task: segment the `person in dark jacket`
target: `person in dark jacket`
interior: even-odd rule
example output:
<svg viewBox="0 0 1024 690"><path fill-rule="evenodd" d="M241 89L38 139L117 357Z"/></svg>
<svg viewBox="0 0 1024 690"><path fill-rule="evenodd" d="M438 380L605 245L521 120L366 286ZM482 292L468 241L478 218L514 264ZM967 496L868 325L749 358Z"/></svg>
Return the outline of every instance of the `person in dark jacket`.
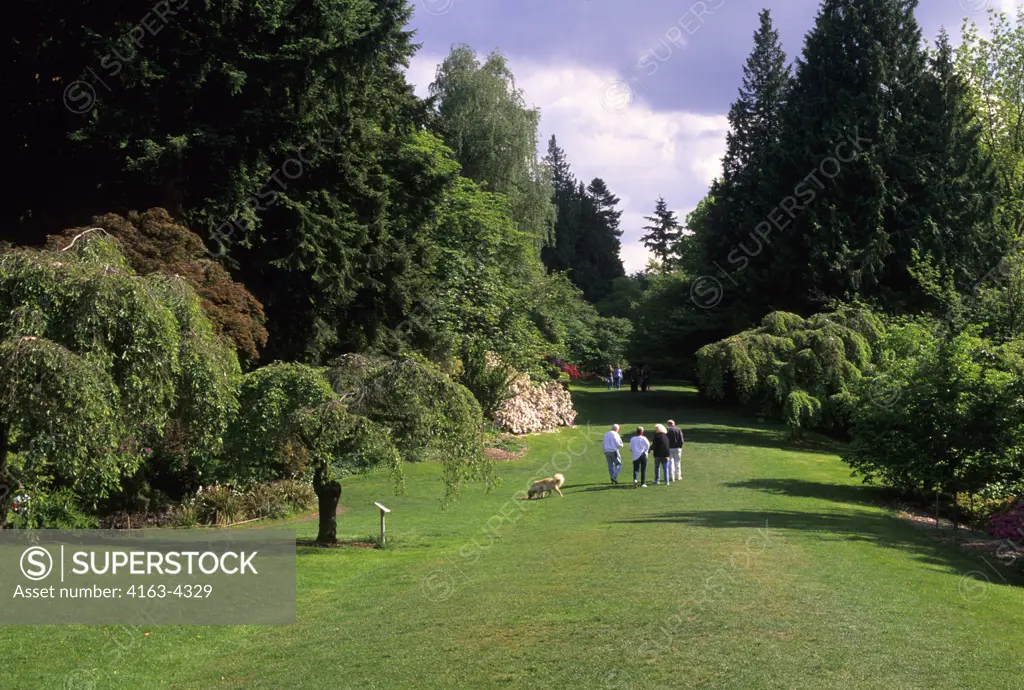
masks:
<svg viewBox="0 0 1024 690"><path fill-rule="evenodd" d="M648 391L650 384L650 373L649 369L646 364L642 366L640 375L641 381L641 391L645 392Z"/></svg>
<svg viewBox="0 0 1024 690"><path fill-rule="evenodd" d="M631 365L629 370L628 375L630 382L630 387L632 393L638 392L639 382L639 373L637 368L635 365Z"/></svg>
<svg viewBox="0 0 1024 690"><path fill-rule="evenodd" d="M655 428L655 432L652 444L652 451L655 461L655 485L659 485L659 474L664 474L664 484L669 486L670 482L668 467L668 461L670 454L670 445L666 427L658 423Z"/></svg>
<svg viewBox="0 0 1024 690"><path fill-rule="evenodd" d="M669 442L669 476L673 481L681 481L681 455L684 439L681 429L677 427L673 420L668 420L667 425L667 434Z"/></svg>

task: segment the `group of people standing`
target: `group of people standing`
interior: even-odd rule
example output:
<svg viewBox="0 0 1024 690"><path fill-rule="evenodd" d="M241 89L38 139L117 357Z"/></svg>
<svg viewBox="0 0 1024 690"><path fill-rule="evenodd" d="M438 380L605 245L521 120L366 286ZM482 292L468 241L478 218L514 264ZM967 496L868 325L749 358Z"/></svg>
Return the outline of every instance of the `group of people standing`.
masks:
<svg viewBox="0 0 1024 690"><path fill-rule="evenodd" d="M662 477L665 485L681 480L681 456L684 439L681 429L677 427L673 420L667 420L667 426L657 423L652 441L648 439L643 428L638 426L635 433L629 440L629 448L633 463L633 487L647 487L646 476L648 456L653 455L655 462L655 485L659 484ZM617 485L621 466L620 449L625 445L619 433L620 425L615 423L604 436L603 448L606 458L611 482Z"/></svg>
<svg viewBox="0 0 1024 690"><path fill-rule="evenodd" d="M630 367L627 374L632 392L643 391L647 391L650 386L650 373L649 369L645 364L638 367L634 365ZM623 370L621 365L609 365L607 380L609 390L621 388L623 377Z"/></svg>

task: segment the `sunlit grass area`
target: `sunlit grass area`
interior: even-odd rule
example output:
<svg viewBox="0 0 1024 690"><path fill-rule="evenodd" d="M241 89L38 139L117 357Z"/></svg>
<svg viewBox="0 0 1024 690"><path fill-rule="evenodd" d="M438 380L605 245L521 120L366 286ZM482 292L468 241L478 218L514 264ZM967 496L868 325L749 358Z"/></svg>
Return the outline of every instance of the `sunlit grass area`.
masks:
<svg viewBox="0 0 1024 690"><path fill-rule="evenodd" d="M0 688L39 688L526 687L609 688L1013 688L1022 670L1018 652L1024 639L1024 598L1010 576L979 556L960 551L892 514L878 491L860 485L823 439L787 445L782 430L702 407L692 389L662 386L647 395L583 386L574 392L580 414L578 428L530 437L527 455L498 467L502 483L488 495L480 485L467 486L459 503L443 511L440 465L424 464L407 467L409 494L395 497L386 471L345 481L338 534L344 540L370 540L380 529L376 500L390 507L387 548L298 549L298 623L289 627L0 628ZM651 426L672 417L685 431L683 482L637 490L609 483L599 440L610 423ZM532 480L557 471L566 474L565 496L527 502L515 498ZM302 539L315 537L315 521L287 523ZM980 585L975 571L987 572L992 584Z"/></svg>

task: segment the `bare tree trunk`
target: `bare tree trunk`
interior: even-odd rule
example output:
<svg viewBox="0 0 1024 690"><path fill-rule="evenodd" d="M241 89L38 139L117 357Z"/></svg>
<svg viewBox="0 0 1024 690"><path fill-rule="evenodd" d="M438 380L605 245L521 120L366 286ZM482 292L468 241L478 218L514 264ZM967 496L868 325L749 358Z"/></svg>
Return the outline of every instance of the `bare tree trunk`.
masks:
<svg viewBox="0 0 1024 690"><path fill-rule="evenodd" d="M161 186L160 194L161 204L175 220L181 221L184 213L184 195L180 185L181 175L181 161L176 161L174 166L175 170L166 172Z"/></svg>
<svg viewBox="0 0 1024 690"><path fill-rule="evenodd" d="M342 493L341 484L334 479L326 482L318 481L313 485L318 498L319 524L317 543L326 544L332 544L337 543L337 508Z"/></svg>

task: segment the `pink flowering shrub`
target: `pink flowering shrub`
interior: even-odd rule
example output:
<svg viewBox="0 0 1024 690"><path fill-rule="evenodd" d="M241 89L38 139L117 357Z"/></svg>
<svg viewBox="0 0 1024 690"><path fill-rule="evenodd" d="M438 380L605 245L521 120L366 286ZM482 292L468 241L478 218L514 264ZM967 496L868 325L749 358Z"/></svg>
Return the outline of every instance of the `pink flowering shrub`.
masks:
<svg viewBox="0 0 1024 690"><path fill-rule="evenodd" d="M576 365L570 364L558 358L551 356L545 357L545 361L561 370L563 372L567 374L573 379L582 379L583 376Z"/></svg>
<svg viewBox="0 0 1024 690"><path fill-rule="evenodd" d="M1018 501L1009 509L1003 512L994 514L989 520L987 526L988 533L993 537L1015 539L1024 536L1024 501Z"/></svg>

